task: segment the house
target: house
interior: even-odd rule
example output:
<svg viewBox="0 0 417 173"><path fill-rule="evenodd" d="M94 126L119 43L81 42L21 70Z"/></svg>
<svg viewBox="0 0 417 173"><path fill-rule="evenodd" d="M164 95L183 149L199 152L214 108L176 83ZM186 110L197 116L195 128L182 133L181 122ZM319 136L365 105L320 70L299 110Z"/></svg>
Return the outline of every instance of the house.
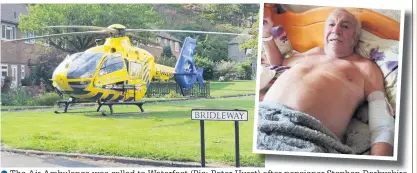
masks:
<svg viewBox="0 0 417 173"><path fill-rule="evenodd" d="M228 55L233 61L240 62L247 60L247 56L248 57L254 54L253 50L252 49L248 49L242 50L238 46L251 38L251 36L247 35L240 35L238 36L233 38L228 44ZM250 28L245 28L242 33L242 34L246 33L247 34L249 32Z"/></svg>
<svg viewBox="0 0 417 173"><path fill-rule="evenodd" d="M2 73L1 78L3 82L6 76L10 76L12 79L12 87L15 87L21 84L21 80L30 74L30 69L29 65L34 62L36 62L37 57L42 54L44 50L42 46L33 44L36 42L34 40L30 40L17 42L9 42L5 43L4 41L14 39L26 37L35 35L32 33L25 33L20 31L18 27L20 14L28 14L27 4L1 4L1 29L0 33L1 37L1 67Z"/></svg>
<svg viewBox="0 0 417 173"><path fill-rule="evenodd" d="M144 49L151 53L156 59L161 55L165 46L168 45L170 46L173 54L178 58L181 48L182 42L178 39L165 32L158 32L156 35L156 39L154 40L153 41L159 44L155 46L150 44L146 45L140 44L141 43L136 43L136 46Z"/></svg>

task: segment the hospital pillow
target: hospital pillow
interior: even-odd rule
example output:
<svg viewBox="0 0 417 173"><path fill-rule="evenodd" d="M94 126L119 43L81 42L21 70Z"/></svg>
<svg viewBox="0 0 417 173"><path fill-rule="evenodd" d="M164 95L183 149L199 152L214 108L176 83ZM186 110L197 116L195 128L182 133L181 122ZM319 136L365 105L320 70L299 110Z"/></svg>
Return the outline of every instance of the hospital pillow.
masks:
<svg viewBox="0 0 417 173"><path fill-rule="evenodd" d="M271 29L271 32L275 43L279 49L282 55L287 58L298 52L296 52L292 48L290 40L289 40L285 31L283 27L281 26L276 26ZM262 49L262 54L263 60L262 58L261 64L265 65L269 65L269 63L266 59L266 57L264 49Z"/></svg>
<svg viewBox="0 0 417 173"><path fill-rule="evenodd" d="M278 47L280 51L284 56L284 57L293 50L291 44L290 40L289 40L285 31L283 27L281 26L277 26L272 28L271 32L274 38L274 41Z"/></svg>
<svg viewBox="0 0 417 173"><path fill-rule="evenodd" d="M356 48L357 53L364 57L369 58L375 62L380 68L384 76L384 83L388 99L395 112L396 104L397 83L398 71L399 49L399 41L393 40L383 39L369 32L362 29L358 44Z"/></svg>

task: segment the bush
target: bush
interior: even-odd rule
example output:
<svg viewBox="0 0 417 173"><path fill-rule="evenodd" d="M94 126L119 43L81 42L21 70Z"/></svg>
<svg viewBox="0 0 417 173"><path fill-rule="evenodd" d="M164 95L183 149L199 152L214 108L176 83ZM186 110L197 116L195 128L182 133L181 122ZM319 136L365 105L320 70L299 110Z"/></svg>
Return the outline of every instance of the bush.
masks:
<svg viewBox="0 0 417 173"><path fill-rule="evenodd" d="M21 82L22 86L31 86L35 84L35 80L36 80L34 76L34 75L31 74L29 77L25 77L24 79L21 79Z"/></svg>
<svg viewBox="0 0 417 173"><path fill-rule="evenodd" d="M216 62L215 73L216 77L220 80L221 78L221 81L228 81L236 79L238 75L237 68L237 63L232 61L221 61L217 63Z"/></svg>
<svg viewBox="0 0 417 173"><path fill-rule="evenodd" d="M214 62L207 58L201 57L197 55L195 57L195 65L198 67L202 67L204 69L203 76L204 80L213 80L214 78L214 69L215 65Z"/></svg>
<svg viewBox="0 0 417 173"><path fill-rule="evenodd" d="M35 106L53 106L57 101L61 100L61 98L57 93L49 92L50 93L45 93L39 96L40 97L32 98L30 101L30 105Z"/></svg>
<svg viewBox="0 0 417 173"><path fill-rule="evenodd" d="M251 80L252 76L252 68L251 64L253 64L249 61L245 61L247 62L243 62L238 65L237 71L239 74L238 78L242 80Z"/></svg>
<svg viewBox="0 0 417 173"><path fill-rule="evenodd" d="M162 57L158 57L156 60L156 63L159 64L171 67L175 67L177 59L175 57L171 57L161 56Z"/></svg>
<svg viewBox="0 0 417 173"><path fill-rule="evenodd" d="M11 92L1 94L1 104L7 106L52 106L57 102L55 101L61 100L61 97L57 94L52 92L40 94L39 97L34 97L34 95L33 91L25 87L21 87L13 88L9 91Z"/></svg>
<svg viewBox="0 0 417 173"><path fill-rule="evenodd" d="M172 54L171 46L169 45L165 45L163 48L163 50L161 54L161 57L170 57L168 58L174 57L173 52Z"/></svg>
<svg viewBox="0 0 417 173"><path fill-rule="evenodd" d="M28 105L29 101L33 96L34 95L30 90L25 87L19 86L20 87L13 88L9 90L9 92L1 94L2 98L1 97L2 105L10 106L21 105Z"/></svg>
<svg viewBox="0 0 417 173"><path fill-rule="evenodd" d="M8 93L10 89L12 81L12 77L8 76L3 80L2 79L1 92L2 93Z"/></svg>
<svg viewBox="0 0 417 173"><path fill-rule="evenodd" d="M183 97L183 96L175 91L171 90L168 95L168 98L179 98Z"/></svg>

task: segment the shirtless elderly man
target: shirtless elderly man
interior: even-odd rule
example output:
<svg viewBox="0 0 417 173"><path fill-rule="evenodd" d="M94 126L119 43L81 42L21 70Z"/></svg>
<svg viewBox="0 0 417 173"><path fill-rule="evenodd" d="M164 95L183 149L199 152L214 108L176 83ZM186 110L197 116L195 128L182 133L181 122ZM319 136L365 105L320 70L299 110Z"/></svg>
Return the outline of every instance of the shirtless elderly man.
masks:
<svg viewBox="0 0 417 173"><path fill-rule="evenodd" d="M344 134L352 116L358 107L367 101L369 102L369 123L371 134L371 155L387 155L391 156L393 152L394 120L385 109L386 104L384 91L383 74L377 65L368 59L354 53L354 49L358 41L361 28L360 22L356 19L354 15L343 9L336 9L330 14L325 23L324 42L324 48L317 47L301 54L297 54L290 58L284 58L271 37L271 31L272 23L269 18L264 25L264 47L266 55L271 65L282 66L289 66L292 67L280 75L265 95L263 102L275 102L286 106L293 110L299 111L307 114L318 120L326 127L337 136L341 138Z"/></svg>

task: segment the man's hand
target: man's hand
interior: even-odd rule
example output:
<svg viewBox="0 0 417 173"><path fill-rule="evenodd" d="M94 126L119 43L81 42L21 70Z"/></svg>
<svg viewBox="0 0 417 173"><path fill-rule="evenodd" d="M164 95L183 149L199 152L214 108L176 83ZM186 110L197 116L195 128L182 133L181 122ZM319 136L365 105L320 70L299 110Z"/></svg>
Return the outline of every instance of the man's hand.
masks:
<svg viewBox="0 0 417 173"><path fill-rule="evenodd" d="M283 62L284 58L276 44L274 40L275 39L268 39L263 41L263 45L264 47L265 53L270 65L279 66L283 65ZM273 24L272 20L268 17L266 18L264 18L263 31L263 37L266 38L271 37L272 35L271 31Z"/></svg>
<svg viewBox="0 0 417 173"><path fill-rule="evenodd" d="M272 36L271 30L273 26L273 24L272 20L268 17L266 18L264 18L263 21L263 37L266 38Z"/></svg>

